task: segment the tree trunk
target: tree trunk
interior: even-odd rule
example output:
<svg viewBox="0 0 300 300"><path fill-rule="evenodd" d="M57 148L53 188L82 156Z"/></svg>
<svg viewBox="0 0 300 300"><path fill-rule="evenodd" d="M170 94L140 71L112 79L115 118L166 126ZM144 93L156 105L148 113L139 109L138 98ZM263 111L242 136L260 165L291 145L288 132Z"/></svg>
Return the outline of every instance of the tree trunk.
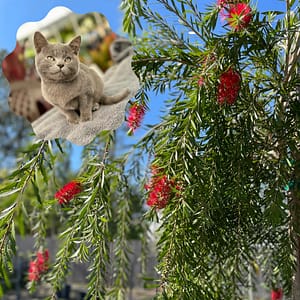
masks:
<svg viewBox="0 0 300 300"><path fill-rule="evenodd" d="M300 298L300 255L299 242L300 240L298 236L296 241L297 245L297 255L296 272L293 287L293 300L299 300Z"/></svg>
<svg viewBox="0 0 300 300"><path fill-rule="evenodd" d="M299 235L298 235L295 242L296 244L296 267L294 280L293 285L293 292L292 299L295 300L299 300L300 298L300 247L299 249L300 243L300 239Z"/></svg>
<svg viewBox="0 0 300 300"><path fill-rule="evenodd" d="M296 156L295 166L295 170L293 175L294 185L291 192L292 201L291 205L292 227L292 233L295 245L295 249L296 263L295 273L293 282L292 299L295 300L300 300L300 191L299 187L300 183L300 153L297 153Z"/></svg>

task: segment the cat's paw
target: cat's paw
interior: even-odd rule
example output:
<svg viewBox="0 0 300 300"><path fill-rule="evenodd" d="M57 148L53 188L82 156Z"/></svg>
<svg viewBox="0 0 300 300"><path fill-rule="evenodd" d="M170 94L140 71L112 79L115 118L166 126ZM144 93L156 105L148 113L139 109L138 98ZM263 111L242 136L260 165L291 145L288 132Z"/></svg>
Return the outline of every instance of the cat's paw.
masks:
<svg viewBox="0 0 300 300"><path fill-rule="evenodd" d="M100 108L100 104L98 103L94 103L92 109L93 112L98 110Z"/></svg>
<svg viewBox="0 0 300 300"><path fill-rule="evenodd" d="M80 116L80 121L83 122L91 121L92 119L92 115L91 114L87 115L84 115L84 114Z"/></svg>
<svg viewBox="0 0 300 300"><path fill-rule="evenodd" d="M79 124L80 120L79 117L77 118L69 118L67 119L68 123L73 124Z"/></svg>

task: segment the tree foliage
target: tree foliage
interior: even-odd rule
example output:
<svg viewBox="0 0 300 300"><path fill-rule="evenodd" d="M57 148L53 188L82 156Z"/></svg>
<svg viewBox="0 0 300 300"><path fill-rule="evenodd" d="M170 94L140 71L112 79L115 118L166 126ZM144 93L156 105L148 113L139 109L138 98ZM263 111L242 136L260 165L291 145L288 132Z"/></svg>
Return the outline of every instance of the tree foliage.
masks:
<svg viewBox="0 0 300 300"><path fill-rule="evenodd" d="M166 298L193 299L201 294L201 299L238 299L245 292L242 287L247 287L248 266L259 265L269 286L283 285L287 295L291 290L295 261L295 240L298 230L291 217L294 209L293 196L299 198L297 167L299 156L299 77L297 71L297 60L299 56L299 8L291 1L287 1L287 12L270 11L263 13L255 11L252 22L245 30L239 31L224 27L221 31L217 26L217 20L220 9L216 3L201 13L194 1L176 1L158 0L152 10L145 0L136 4L139 8L129 9L134 1L122 1L127 9L123 23L130 33L135 34L135 28L132 23L140 23L143 17L152 29L147 28L145 37L139 39L135 67L144 84L145 90L153 89L160 92L170 89L172 98L168 100L168 110L161 123L154 127L140 144L149 147L149 143L155 156L154 163L162 167L170 177L184 182L180 199L173 199L164 210L161 219L161 238L158 244L163 293ZM234 105L221 105L217 102L218 86L221 74L232 67L241 74L241 86L238 99ZM283 188L292 182L294 186L287 192ZM204 81L204 85L196 86L200 78ZM157 11L167 11L167 16L160 15Z"/></svg>
<svg viewBox="0 0 300 300"><path fill-rule="evenodd" d="M283 287L285 294L297 299L300 287L297 277L300 265L297 255L300 246L298 217L300 197L299 151L300 143L299 58L299 8L295 1L286 1L286 11L258 12L251 3L253 16L247 27L237 30L227 24L220 28L219 17L222 7L216 4L200 9L194 0L158 0L151 4L146 0L123 0L121 6L124 11L124 28L135 41L135 54L133 66L142 83L142 89L136 96L137 102L150 106L148 93L153 90L166 96L164 115L159 123L151 126L145 135L129 152L116 155L113 151L115 141L113 132L102 132L83 152L84 161L77 178L83 190L65 205L58 207L49 183L55 177L56 157L52 142L41 141L30 148L24 161L10 177L10 181L0 190L0 197L6 197L14 193L19 195L12 204L1 213L0 223L1 274L5 279L12 266L12 257L15 251L14 238L15 217L22 213L26 216L26 202L22 196L30 182L38 191L42 185L50 187L42 198L37 192L34 216L41 223L33 228L36 239L36 249L45 248L44 239L47 226L47 214L54 211L60 219L62 230L60 234L61 244L52 267L44 279L51 283L54 297L66 278L72 261L88 261L90 265L88 295L93 299L124 299L128 281L128 257L130 250L127 242L133 217L133 200L138 197L132 190L132 182L140 182L141 204L151 195L144 190L144 184L150 181L150 168L158 186L151 187L167 201L160 211L154 205L140 221L143 237L150 223L159 220L158 260L159 286L158 299L242 299L248 286L247 273L260 269L269 288ZM234 103L226 104L218 100L222 75L229 70L235 70L239 76L239 91ZM106 285L106 271L110 263L114 264L114 286ZM108 252L113 241L114 261ZM171 185L167 192L163 191L167 183ZM37 186L37 176L42 183Z"/></svg>

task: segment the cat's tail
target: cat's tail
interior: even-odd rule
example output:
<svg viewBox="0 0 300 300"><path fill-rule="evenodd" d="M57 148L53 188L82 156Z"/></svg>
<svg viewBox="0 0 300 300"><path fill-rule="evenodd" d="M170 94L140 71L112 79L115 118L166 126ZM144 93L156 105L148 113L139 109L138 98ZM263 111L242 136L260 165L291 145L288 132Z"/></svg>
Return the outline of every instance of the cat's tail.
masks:
<svg viewBox="0 0 300 300"><path fill-rule="evenodd" d="M101 103L106 105L113 104L117 103L123 100L130 94L130 90L127 88L120 93L112 96L104 95L101 96Z"/></svg>

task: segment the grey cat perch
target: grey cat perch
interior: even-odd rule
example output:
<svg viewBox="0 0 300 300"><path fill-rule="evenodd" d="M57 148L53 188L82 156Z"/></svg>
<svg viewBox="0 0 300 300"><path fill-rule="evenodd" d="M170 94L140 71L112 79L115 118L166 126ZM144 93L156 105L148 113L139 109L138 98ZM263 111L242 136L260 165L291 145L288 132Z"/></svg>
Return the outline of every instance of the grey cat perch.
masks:
<svg viewBox="0 0 300 300"><path fill-rule="evenodd" d="M104 74L98 74L103 77L104 85L104 94L109 95L114 95L127 88L130 90L130 94L117 104L109 105L102 105L97 111L93 112L93 120L76 124L72 124L68 123L65 116L55 107L43 115L38 119L32 123L32 126L37 138L42 139L49 140L57 138L64 138L78 145L85 145L91 142L100 131L117 129L123 123L124 119L126 106L130 98L135 95L139 87L139 82L137 77L133 71L131 65L132 55L130 55L117 64L108 69Z"/></svg>

